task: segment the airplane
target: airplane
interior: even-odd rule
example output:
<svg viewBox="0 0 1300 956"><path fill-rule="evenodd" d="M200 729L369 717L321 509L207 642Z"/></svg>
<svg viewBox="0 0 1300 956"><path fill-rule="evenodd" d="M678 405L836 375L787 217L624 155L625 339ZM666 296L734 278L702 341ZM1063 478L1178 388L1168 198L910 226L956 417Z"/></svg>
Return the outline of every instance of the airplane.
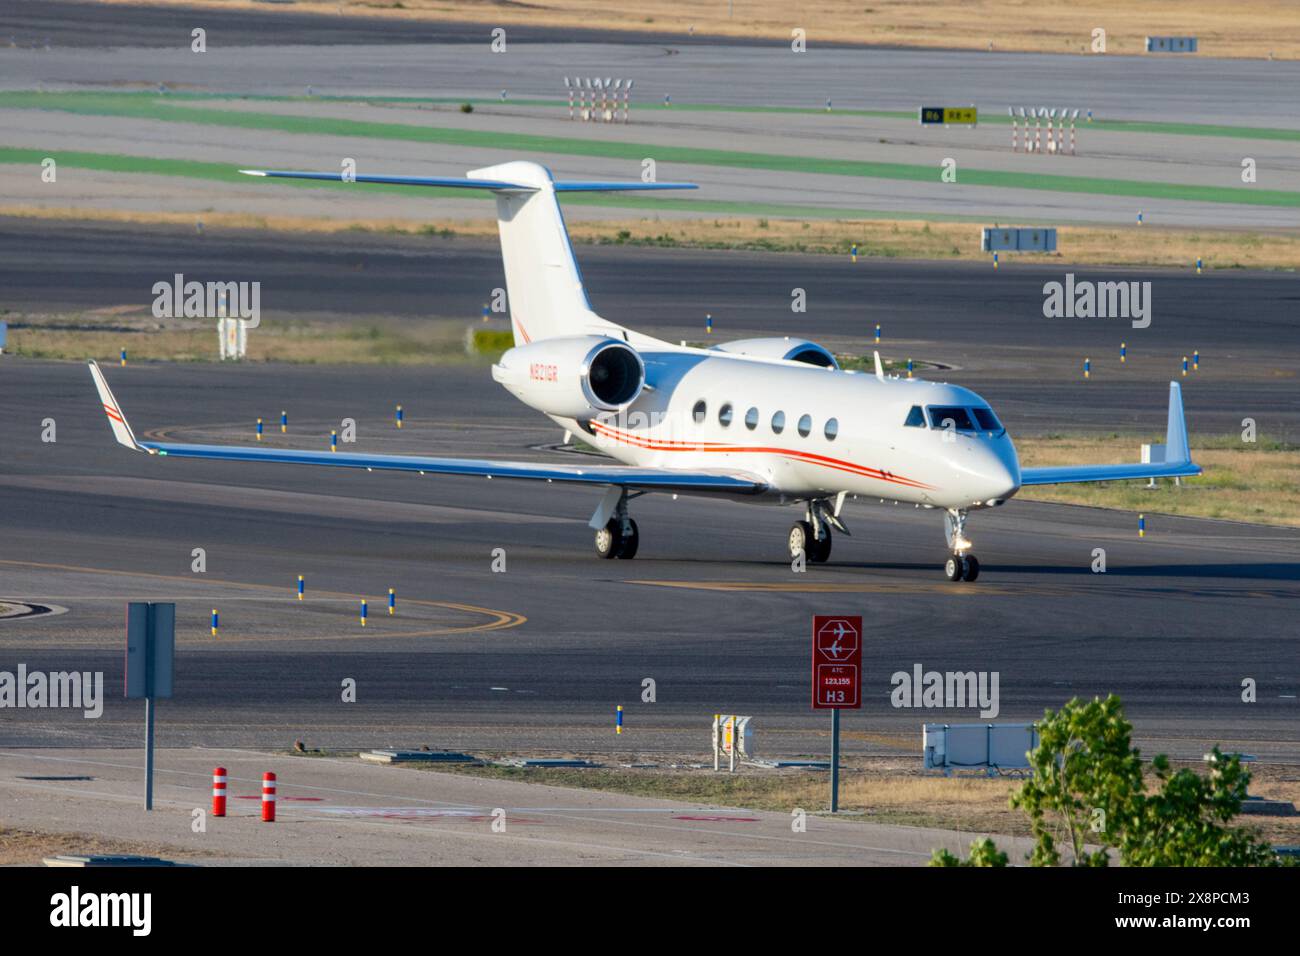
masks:
<svg viewBox="0 0 1300 956"><path fill-rule="evenodd" d="M877 352L874 375L841 369L833 353L813 341L789 337L752 338L701 348L665 342L609 321L595 313L585 289L557 197L566 192L693 189L689 183L557 181L544 165L514 160L454 178L242 170L252 176L487 190L495 196L514 345L491 367L492 378L524 403L619 464L560 464L138 441L96 363L89 367L117 442L156 457L318 465L592 485L605 490L589 522L600 558L632 559L639 548L639 527L629 512L629 501L648 493L714 497L803 508L786 538L791 560L821 563L830 558L833 530L849 534L841 512L847 497L877 498L942 511L948 552L943 571L949 581L976 581L980 567L965 529L969 512L1001 506L1023 487L1062 483L1190 477L1202 472L1191 460L1179 383L1170 383L1164 463L1021 468L1013 441L988 401L959 385L885 375Z"/></svg>

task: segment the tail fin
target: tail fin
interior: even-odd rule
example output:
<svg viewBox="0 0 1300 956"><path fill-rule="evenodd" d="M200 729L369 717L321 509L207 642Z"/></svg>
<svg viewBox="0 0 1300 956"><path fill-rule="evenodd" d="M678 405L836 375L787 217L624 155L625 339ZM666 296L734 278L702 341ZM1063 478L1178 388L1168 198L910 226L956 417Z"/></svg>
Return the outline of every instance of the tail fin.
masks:
<svg viewBox="0 0 1300 956"><path fill-rule="evenodd" d="M493 191L495 197L514 339L517 345L557 336L620 332L622 328L596 315L589 302L556 195L563 192L695 189L694 184L674 183L555 181L550 170L534 162L516 161L472 171L467 179L363 175L351 177L354 182L422 186L476 188ZM241 170L248 175L343 181L343 173L323 173Z"/></svg>

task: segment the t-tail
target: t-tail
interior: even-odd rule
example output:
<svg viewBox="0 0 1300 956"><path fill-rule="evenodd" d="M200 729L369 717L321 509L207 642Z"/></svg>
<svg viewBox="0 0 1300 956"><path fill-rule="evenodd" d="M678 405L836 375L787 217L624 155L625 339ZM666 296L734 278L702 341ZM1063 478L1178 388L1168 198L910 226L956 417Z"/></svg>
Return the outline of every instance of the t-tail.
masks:
<svg viewBox="0 0 1300 956"><path fill-rule="evenodd" d="M590 304L558 201L559 193L570 192L695 189L694 183L556 181L548 168L532 162L516 161L471 171L465 179L284 171L240 170L254 176L490 190L495 196L512 329L516 345L553 337L592 334L622 334L623 328L598 316Z"/></svg>

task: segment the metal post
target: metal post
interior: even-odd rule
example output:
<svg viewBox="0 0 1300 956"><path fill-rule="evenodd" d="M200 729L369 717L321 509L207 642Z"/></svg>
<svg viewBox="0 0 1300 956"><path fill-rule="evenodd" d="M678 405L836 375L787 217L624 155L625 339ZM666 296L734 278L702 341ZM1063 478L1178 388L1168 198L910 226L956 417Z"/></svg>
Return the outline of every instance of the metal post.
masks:
<svg viewBox="0 0 1300 956"><path fill-rule="evenodd" d="M840 709L837 707L832 710L832 750L831 773L831 804L830 808L832 813L838 812L839 771L840 755Z"/></svg>
<svg viewBox="0 0 1300 956"><path fill-rule="evenodd" d="M713 740L714 772L720 771L720 744L719 740L720 726L720 715L715 714L713 729Z"/></svg>
<svg viewBox="0 0 1300 956"><path fill-rule="evenodd" d="M153 697L145 697L146 735L145 795L145 811L151 811L153 803L153 775L154 753L154 718Z"/></svg>

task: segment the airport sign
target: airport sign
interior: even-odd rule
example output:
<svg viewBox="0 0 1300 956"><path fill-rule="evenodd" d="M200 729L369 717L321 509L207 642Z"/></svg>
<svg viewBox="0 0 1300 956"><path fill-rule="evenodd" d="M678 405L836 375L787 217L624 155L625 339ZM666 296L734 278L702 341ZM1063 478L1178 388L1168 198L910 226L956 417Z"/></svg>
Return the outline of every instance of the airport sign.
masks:
<svg viewBox="0 0 1300 956"><path fill-rule="evenodd" d="M977 125L978 119L978 112L975 106L954 108L944 107L921 107L919 111L919 121L921 125L941 124L946 125Z"/></svg>
<svg viewBox="0 0 1300 956"><path fill-rule="evenodd" d="M812 682L813 690L812 707L817 709L861 708L861 646L862 616L828 616L816 615L813 620Z"/></svg>

